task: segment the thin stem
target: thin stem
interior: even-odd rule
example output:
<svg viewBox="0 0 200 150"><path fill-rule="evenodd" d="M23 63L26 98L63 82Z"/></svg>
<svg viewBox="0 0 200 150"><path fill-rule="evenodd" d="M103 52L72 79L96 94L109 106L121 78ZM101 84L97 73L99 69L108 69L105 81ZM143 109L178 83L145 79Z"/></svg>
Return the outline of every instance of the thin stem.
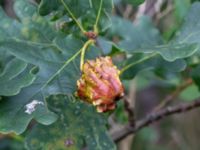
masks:
<svg viewBox="0 0 200 150"><path fill-rule="evenodd" d="M138 64L151 58L157 55L158 54L154 53L152 54L147 56L137 61L130 64L129 64L123 68L121 69L120 74L124 73L125 71L134 66Z"/></svg>
<svg viewBox="0 0 200 150"><path fill-rule="evenodd" d="M84 62L85 52L87 48L90 44L94 43L94 40L88 40L81 49L81 56L80 65L80 69L82 72Z"/></svg>
<svg viewBox="0 0 200 150"><path fill-rule="evenodd" d="M61 0L62 3L65 8L69 14L70 14L72 18L76 23L80 29L83 34L86 32L81 24L76 18L69 8L64 1L65 0Z"/></svg>
<svg viewBox="0 0 200 150"><path fill-rule="evenodd" d="M103 3L103 0L100 0L100 4L97 16L94 26L94 32L97 33L98 33L98 24L100 17Z"/></svg>
<svg viewBox="0 0 200 150"><path fill-rule="evenodd" d="M10 137L17 141L22 142L24 141L24 137L20 136L22 135L17 135L14 133L10 134L7 136Z"/></svg>
<svg viewBox="0 0 200 150"><path fill-rule="evenodd" d="M112 5L112 9L114 9L114 0L111 0Z"/></svg>

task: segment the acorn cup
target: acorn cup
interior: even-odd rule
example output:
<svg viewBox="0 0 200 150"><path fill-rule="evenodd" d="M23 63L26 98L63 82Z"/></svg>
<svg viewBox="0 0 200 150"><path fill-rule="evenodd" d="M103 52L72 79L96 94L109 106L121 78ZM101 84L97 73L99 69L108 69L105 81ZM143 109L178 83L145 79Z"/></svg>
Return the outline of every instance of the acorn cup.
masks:
<svg viewBox="0 0 200 150"><path fill-rule="evenodd" d="M82 69L82 74L81 78L77 81L77 95L80 99L89 103L95 106L98 112L105 112L116 109L116 101L120 99L124 94L124 89L122 84L119 78L120 71L117 68L113 63L111 57L105 56L107 57L101 57L97 58L94 60L89 60L84 63Z"/></svg>

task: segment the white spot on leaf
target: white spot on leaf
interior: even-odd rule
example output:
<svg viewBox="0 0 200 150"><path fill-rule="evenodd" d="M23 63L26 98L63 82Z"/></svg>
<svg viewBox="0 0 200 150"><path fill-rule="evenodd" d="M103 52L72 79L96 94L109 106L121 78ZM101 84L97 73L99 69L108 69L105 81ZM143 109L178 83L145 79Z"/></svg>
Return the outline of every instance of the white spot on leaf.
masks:
<svg viewBox="0 0 200 150"><path fill-rule="evenodd" d="M44 103L40 101L36 100L33 100L33 101L27 104L26 103L25 109L26 107L25 113L30 114L32 114L35 110L37 105L44 105Z"/></svg>

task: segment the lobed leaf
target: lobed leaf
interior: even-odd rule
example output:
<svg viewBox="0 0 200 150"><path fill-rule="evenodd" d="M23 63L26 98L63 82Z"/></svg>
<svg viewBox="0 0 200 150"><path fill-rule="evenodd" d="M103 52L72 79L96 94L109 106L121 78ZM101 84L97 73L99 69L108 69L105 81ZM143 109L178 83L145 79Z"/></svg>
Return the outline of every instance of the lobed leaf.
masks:
<svg viewBox="0 0 200 150"><path fill-rule="evenodd" d="M15 9L18 10L17 15L19 15L20 22L15 21L5 16L4 19L9 21L10 25L6 27L8 31L7 36L5 33L5 38L0 39L0 53L6 52L9 59L4 62L3 64L7 64L6 66L1 67L1 71L5 71L8 75L14 70L16 74L16 78L8 78L13 80L5 80L2 82L1 87L5 87L10 85L9 90L15 96L3 99L0 103L0 132L6 133L11 132L15 132L18 134L22 133L26 128L29 122L33 119L43 124L48 125L56 121L57 117L56 114L50 111L47 106L46 100L46 96L59 93L68 94L74 93L76 89L76 81L80 75L78 54L80 53L79 50L83 45L82 41L69 35L64 37L62 33L56 32L54 26L47 21L47 19L38 16L34 5L30 4L27 1L19 0L15 2ZM28 115L26 105L31 103L35 100L44 105L37 105L34 111L29 114ZM13 64L9 66L8 63L13 57L19 61L24 63L16 72L13 68L17 64ZM92 47L89 54L87 54L86 59L95 57L98 55L98 51L93 47ZM15 31L15 26L11 25L16 22L18 26L17 35L13 34L12 37L10 31ZM30 85L22 90L21 88L28 85ZM30 9L30 14L25 12ZM3 24L0 29L4 30ZM19 9L22 5L24 9ZM8 83L13 81L13 85ZM7 70L5 70L10 67L12 69ZM28 69L24 69L26 65ZM3 75L2 78L7 79ZM15 86L19 86L18 90Z"/></svg>
<svg viewBox="0 0 200 150"><path fill-rule="evenodd" d="M4 69L0 74L0 86L1 92L0 90L0 95L5 96L10 96L18 94L20 92L21 88L25 87L31 84L32 84L35 79L35 75L31 73L27 66L27 63L24 62L18 59L14 58L15 59L11 59L6 65Z"/></svg>

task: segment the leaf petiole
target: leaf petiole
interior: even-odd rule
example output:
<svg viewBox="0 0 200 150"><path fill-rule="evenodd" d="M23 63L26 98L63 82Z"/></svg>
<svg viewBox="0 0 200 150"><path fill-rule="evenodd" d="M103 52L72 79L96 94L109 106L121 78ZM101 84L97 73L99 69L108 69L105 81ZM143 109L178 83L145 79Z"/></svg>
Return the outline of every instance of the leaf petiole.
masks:
<svg viewBox="0 0 200 150"><path fill-rule="evenodd" d="M137 61L127 65L123 68L121 69L120 74L123 74L125 71L134 66L147 60L157 55L157 53L152 53L152 54L145 57Z"/></svg>
<svg viewBox="0 0 200 150"><path fill-rule="evenodd" d="M69 8L64 1L65 0L61 0L61 2L65 8L72 18L76 23L80 29L83 34L87 33L86 32L82 25L81 24L76 18Z"/></svg>
<svg viewBox="0 0 200 150"><path fill-rule="evenodd" d="M81 54L80 67L81 72L82 71L84 62L85 52L89 45L95 42L93 41L95 40L90 39L92 40L88 40L81 49Z"/></svg>
<svg viewBox="0 0 200 150"><path fill-rule="evenodd" d="M99 10L98 11L96 20L94 26L94 32L97 33L98 33L98 24L100 17L102 9L103 4L103 0L100 0Z"/></svg>

